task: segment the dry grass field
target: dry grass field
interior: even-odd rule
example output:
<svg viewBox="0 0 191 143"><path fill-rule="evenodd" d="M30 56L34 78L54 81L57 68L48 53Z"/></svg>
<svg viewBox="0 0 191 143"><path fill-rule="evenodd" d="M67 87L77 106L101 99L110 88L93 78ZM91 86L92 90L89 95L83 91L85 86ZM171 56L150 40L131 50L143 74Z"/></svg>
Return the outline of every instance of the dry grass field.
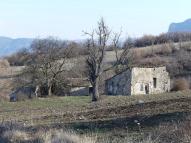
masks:
<svg viewBox="0 0 191 143"><path fill-rule="evenodd" d="M145 95L127 97L129 96L103 96L101 101L94 103L90 103L91 99L87 96L79 97L64 97L42 98L24 101L13 103L5 101L2 101L0 105L0 121L11 121L23 123L28 126L33 125L38 125L60 123L88 122L99 121L107 121L115 119L119 119L128 118L130 122L132 119L137 118L138 121L140 117L142 121L146 117L152 117L156 115L161 115L177 113L190 112L191 110L191 91L187 91L183 92L168 93L164 94L143 96Z"/></svg>
<svg viewBox="0 0 191 143"><path fill-rule="evenodd" d="M101 100L96 103L92 103L90 97L86 96L80 97L64 97L42 98L12 103L4 101L0 102L0 122L1 120L0 129L1 129L0 138L5 141L9 141L16 142L22 140L26 142L50 142L53 140L63 140L67 143L111 143L164 143L172 140L171 138L167 138L167 135L173 138L174 142L177 143L184 139L186 143L191 135L190 132L182 133L186 130L185 126L190 127L191 125L190 121L191 103L191 91L185 91L183 92L168 93L164 94L143 96L145 95L135 96L103 96ZM180 122L184 121L184 124Z"/></svg>

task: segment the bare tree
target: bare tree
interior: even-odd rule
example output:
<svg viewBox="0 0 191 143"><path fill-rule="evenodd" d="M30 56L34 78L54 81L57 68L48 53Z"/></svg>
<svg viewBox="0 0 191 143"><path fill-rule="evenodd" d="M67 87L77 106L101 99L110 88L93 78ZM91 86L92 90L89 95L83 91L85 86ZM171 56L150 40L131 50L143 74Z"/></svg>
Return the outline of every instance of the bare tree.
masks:
<svg viewBox="0 0 191 143"><path fill-rule="evenodd" d="M131 40L130 38L128 41L125 41L122 47L122 49L120 45L119 46L120 42L119 41L121 33L116 33L114 36L112 45L113 45L116 58L116 60L113 65L114 66L110 67L112 69L113 68L115 69L115 73L118 73L125 70L126 69L130 68L133 65L134 57L133 51L131 50L134 46L132 41Z"/></svg>
<svg viewBox="0 0 191 143"><path fill-rule="evenodd" d="M93 90L92 97L92 101L96 101L99 100L100 95L99 94L99 88L98 90L99 84L99 79L103 72L106 72L114 68L116 68L122 65L123 67L128 68L130 65L131 61L130 50L133 46L133 43L127 44L122 48L122 46L120 46L120 40L121 32L119 33L114 33L114 36L112 36L111 31L105 23L103 19L103 17L98 23L98 28L92 31L91 33L85 32L85 34L89 36L89 38L87 44L88 52L88 56L86 60L87 64L88 72L88 76L92 86ZM108 47L112 47L112 48L115 52L116 60L112 65L112 66L105 68L105 58L106 50ZM109 43L110 42L113 44L108 45Z"/></svg>
<svg viewBox="0 0 191 143"><path fill-rule="evenodd" d="M6 57L6 58L9 62L11 66L22 66L27 65L27 63L30 59L30 57L31 59L30 54L27 48L24 48L15 53L11 55Z"/></svg>
<svg viewBox="0 0 191 143"><path fill-rule="evenodd" d="M105 25L105 23L103 19L101 19L98 23L98 29L95 30L91 33L89 33L85 32L86 35L90 36L90 38L87 43L88 50L89 54L87 60L88 73L89 79L92 85L93 89L92 101L97 101L99 98L99 88L98 90L99 84L99 78L103 71L103 66L105 55L107 44L108 41L110 36L110 32L109 28Z"/></svg>
<svg viewBox="0 0 191 143"><path fill-rule="evenodd" d="M39 86L44 86L48 88L48 95L51 96L53 87L55 84L59 84L64 81L60 77L60 75L69 70L70 70L68 65L67 64L68 59L71 55L71 48L68 48L65 42L51 38L46 39L36 40L32 43L31 49L32 51L32 59L28 67L27 66L28 73L32 74L31 78L38 89L40 89Z"/></svg>
<svg viewBox="0 0 191 143"><path fill-rule="evenodd" d="M113 40L111 35L112 35L111 31L105 23L103 19L103 17L98 23L98 28L94 30L90 33L86 32L84 33L89 36L89 38L87 44L88 51L89 53L86 61L87 63L88 72L88 76L92 86L93 90L92 97L92 101L96 101L99 100L100 95L99 94L99 88L98 90L99 84L99 79L103 72L105 72L111 69L116 66L125 62L126 56L128 52L128 48L123 49L125 50L120 49L119 48L119 41L121 33L115 33L113 38ZM110 67L106 68L104 67L105 63L106 50L109 46L108 46L110 41L112 44L111 46L115 49L116 57L116 62ZM119 55L119 49L121 52Z"/></svg>

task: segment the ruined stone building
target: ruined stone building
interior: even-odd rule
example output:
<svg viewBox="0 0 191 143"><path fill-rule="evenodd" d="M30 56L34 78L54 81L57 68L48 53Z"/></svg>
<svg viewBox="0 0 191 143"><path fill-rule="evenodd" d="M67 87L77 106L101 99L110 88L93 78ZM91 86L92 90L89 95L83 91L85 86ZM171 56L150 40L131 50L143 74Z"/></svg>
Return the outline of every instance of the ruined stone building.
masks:
<svg viewBox="0 0 191 143"><path fill-rule="evenodd" d="M105 85L106 94L111 95L130 95L153 94L162 93L170 91L170 79L169 74L166 69L166 67L146 67L148 68L142 67L134 67L132 68L127 70L123 72L118 74L111 78L106 81L106 87Z"/></svg>

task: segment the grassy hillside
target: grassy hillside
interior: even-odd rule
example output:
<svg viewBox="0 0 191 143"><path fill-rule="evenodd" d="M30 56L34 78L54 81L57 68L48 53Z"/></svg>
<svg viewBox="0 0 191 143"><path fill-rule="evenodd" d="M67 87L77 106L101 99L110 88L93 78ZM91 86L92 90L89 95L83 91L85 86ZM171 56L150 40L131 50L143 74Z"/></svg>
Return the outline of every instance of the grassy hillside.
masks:
<svg viewBox="0 0 191 143"><path fill-rule="evenodd" d="M71 129L80 134L92 134L94 138L98 136L98 143L100 138L108 138L108 143L126 143L124 142L134 143L141 142L136 140L133 142L129 141L129 134L136 138L140 138L143 136L149 137L151 131L152 135L152 141L157 142L154 138L163 138L163 134L165 140L172 141L167 136L172 133L172 137L176 143L181 142L183 137L179 140L176 135L186 135L182 133L186 129L183 124L181 130L175 125L182 122L190 121L191 109L191 91L189 91L168 93L156 95L150 95L146 96L142 95L136 96L103 96L99 102L93 103L91 102L91 98L87 96L75 97L63 97L41 98L12 103L7 101L0 100L0 141L1 139L1 130L8 124L8 130L14 128L19 128L19 132L8 132L11 137L15 136L12 134L23 134L24 137L29 136L29 138L35 137L41 133L44 138L44 134L49 133L49 130L60 129ZM141 65L150 64L158 65L161 64L165 64L172 75L181 74L189 74L190 60L190 43L185 43L183 45L168 43L168 44L152 46L141 48L132 49L130 53L133 57L135 59L133 64ZM0 74L0 96L2 96L10 94L14 77L21 71L23 67L10 67L8 68L1 69ZM115 53L112 51L108 51L106 57L106 63L109 64L115 61ZM72 67L77 71L82 68L82 62L84 62L85 58L81 58L78 62L78 67ZM110 75L107 72L102 79L103 81L114 73ZM185 126L191 127L191 122L188 122ZM60 137L66 134L61 132ZM157 137L157 134L162 135L162 137ZM173 126L165 125L173 123ZM187 136L191 138L191 133ZM156 131L159 127L160 132ZM151 143L153 142L149 141L147 142ZM165 143L163 140L161 143Z"/></svg>

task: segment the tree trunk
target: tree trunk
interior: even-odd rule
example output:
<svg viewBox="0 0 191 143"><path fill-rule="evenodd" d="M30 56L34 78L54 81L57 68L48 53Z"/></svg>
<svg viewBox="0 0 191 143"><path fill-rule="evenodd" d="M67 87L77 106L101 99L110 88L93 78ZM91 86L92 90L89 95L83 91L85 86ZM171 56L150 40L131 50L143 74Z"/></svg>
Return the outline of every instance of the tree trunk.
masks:
<svg viewBox="0 0 191 143"><path fill-rule="evenodd" d="M41 86L37 85L35 91L35 95L37 99L40 95L40 87Z"/></svg>
<svg viewBox="0 0 191 143"><path fill-rule="evenodd" d="M48 96L52 96L52 85L49 79L48 84Z"/></svg>
<svg viewBox="0 0 191 143"><path fill-rule="evenodd" d="M92 100L93 102L96 101L100 100L99 99L99 82L98 77L93 84L93 85L92 89L93 87Z"/></svg>
<svg viewBox="0 0 191 143"><path fill-rule="evenodd" d="M52 88L53 87L49 86L48 91L48 96L52 96Z"/></svg>

